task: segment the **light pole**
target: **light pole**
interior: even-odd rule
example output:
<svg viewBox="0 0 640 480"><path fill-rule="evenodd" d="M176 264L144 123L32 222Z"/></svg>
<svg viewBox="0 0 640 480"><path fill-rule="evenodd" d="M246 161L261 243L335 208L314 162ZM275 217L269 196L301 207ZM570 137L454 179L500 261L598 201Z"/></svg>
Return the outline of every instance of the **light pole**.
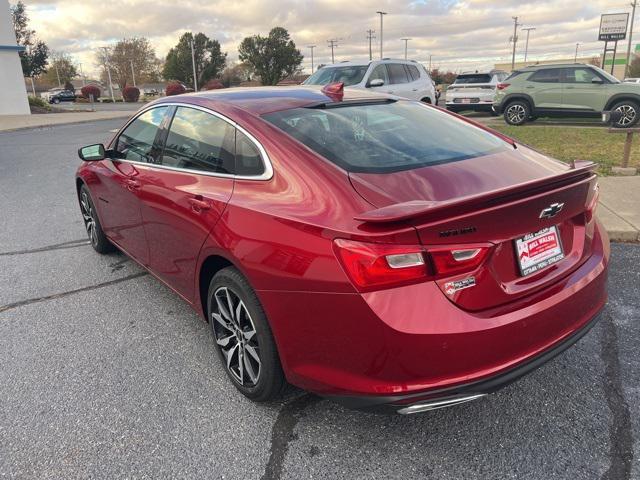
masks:
<svg viewBox="0 0 640 480"><path fill-rule="evenodd" d="M632 10L630 28L628 44L627 49L627 54L625 70L625 78L629 74L630 58L631 52L630 54L631 49L634 21L635 15L635 11L637 4L637 0L634 0L630 5L632 6Z"/></svg>
<svg viewBox="0 0 640 480"><path fill-rule="evenodd" d="M577 61L578 52L579 46L582 44L579 42L577 42L576 45L574 57L574 63L578 62Z"/></svg>
<svg viewBox="0 0 640 480"><path fill-rule="evenodd" d="M375 12L380 15L380 59L384 58L383 57L383 18L387 13L388 12L379 11Z"/></svg>
<svg viewBox="0 0 640 480"><path fill-rule="evenodd" d="M133 60L130 60L131 71L132 75L133 86L135 87L136 86L136 82L134 69Z"/></svg>
<svg viewBox="0 0 640 480"><path fill-rule="evenodd" d="M525 49L524 59L525 63L527 61L528 51L528 47L530 31L535 30L537 29L534 27L528 27L521 30L527 30Z"/></svg>
<svg viewBox="0 0 640 480"><path fill-rule="evenodd" d="M61 83L59 72L57 58L55 61L54 59L54 64L56 72L58 84L60 88L62 86Z"/></svg>
<svg viewBox="0 0 640 480"><path fill-rule="evenodd" d="M310 48L311 54L311 72L313 75L314 67L314 51L313 51L316 46L317 45L309 45L306 47Z"/></svg>
<svg viewBox="0 0 640 480"><path fill-rule="evenodd" d="M518 17L516 16L511 18L514 20L514 31L512 39L513 40L512 61L511 70L513 71L515 68L515 56L517 40L517 27L519 26L518 21Z"/></svg>
<svg viewBox="0 0 640 480"><path fill-rule="evenodd" d="M192 60L193 74L194 78L193 81L194 87L194 91L197 92L198 91L197 80L196 66L195 62L194 43L193 36L192 34L190 41L191 52Z"/></svg>
<svg viewBox="0 0 640 480"><path fill-rule="evenodd" d="M374 31L376 30L370 29L368 30L367 31L367 37L369 45L369 59L371 62L372 58L372 39L375 38L377 38L372 34L376 32Z"/></svg>
<svg viewBox="0 0 640 480"><path fill-rule="evenodd" d="M86 77L85 77L83 72L82 63L79 63L80 71L82 80L83 88L86 84Z"/></svg>
<svg viewBox="0 0 640 480"><path fill-rule="evenodd" d="M412 40L412 38L402 38L401 40L405 42L404 49L404 59L407 60L407 56L408 42L410 40Z"/></svg>
<svg viewBox="0 0 640 480"><path fill-rule="evenodd" d="M338 39L331 39L327 41L331 49L331 57L332 61L331 62L332 64L335 63L334 54L334 48L337 48L338 44Z"/></svg>
<svg viewBox="0 0 640 480"><path fill-rule="evenodd" d="M115 103L115 99L113 89L111 76L110 71L109 63L106 64L106 65L108 77L110 92L111 98L113 103Z"/></svg>

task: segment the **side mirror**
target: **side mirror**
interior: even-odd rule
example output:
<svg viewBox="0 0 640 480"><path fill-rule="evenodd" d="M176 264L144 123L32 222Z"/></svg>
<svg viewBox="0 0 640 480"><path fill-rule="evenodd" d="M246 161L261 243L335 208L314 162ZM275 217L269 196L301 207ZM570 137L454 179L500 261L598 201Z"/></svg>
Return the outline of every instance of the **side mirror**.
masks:
<svg viewBox="0 0 640 480"><path fill-rule="evenodd" d="M78 155L81 160L89 162L102 160L106 158L105 149L104 144L96 144L83 147L78 150Z"/></svg>
<svg viewBox="0 0 640 480"><path fill-rule="evenodd" d="M598 78L593 78L591 82L593 84L602 84L605 82L602 79Z"/></svg>
<svg viewBox="0 0 640 480"><path fill-rule="evenodd" d="M370 88L376 87L380 87L384 85L385 84L384 80L380 79L374 79L369 82L368 87L372 87Z"/></svg>

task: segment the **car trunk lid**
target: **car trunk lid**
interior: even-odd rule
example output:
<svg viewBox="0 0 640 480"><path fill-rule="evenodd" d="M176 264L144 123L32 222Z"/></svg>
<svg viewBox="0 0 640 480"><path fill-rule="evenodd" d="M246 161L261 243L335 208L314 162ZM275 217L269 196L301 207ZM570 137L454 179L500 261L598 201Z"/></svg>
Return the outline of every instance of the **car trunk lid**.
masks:
<svg viewBox="0 0 640 480"><path fill-rule="evenodd" d="M383 175L351 174L351 182L361 195L379 208L358 216L358 220L377 224L407 222L414 226L426 250L444 247L459 251L470 245L486 244L492 247L486 260L475 270L435 280L443 292L454 304L471 311L480 311L513 302L548 286L575 269L590 256L594 226L587 211L594 202L597 195L593 164L581 164L572 168L549 159L527 148L519 148L511 154L501 153L473 159ZM525 275L521 267L516 240L544 229L552 229L550 234L557 233L556 240L564 258ZM553 205L563 205L552 209L554 214L544 217L541 213Z"/></svg>

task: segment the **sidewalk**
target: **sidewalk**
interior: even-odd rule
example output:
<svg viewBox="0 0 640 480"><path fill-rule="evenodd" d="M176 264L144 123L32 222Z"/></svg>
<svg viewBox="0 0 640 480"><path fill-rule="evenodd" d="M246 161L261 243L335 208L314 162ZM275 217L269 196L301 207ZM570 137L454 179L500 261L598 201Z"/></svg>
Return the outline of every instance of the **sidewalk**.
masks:
<svg viewBox="0 0 640 480"><path fill-rule="evenodd" d="M618 177L599 177L600 193L600 203L597 211L597 215L607 231L612 241L631 242L640 242L640 176Z"/></svg>
<svg viewBox="0 0 640 480"><path fill-rule="evenodd" d="M65 124L83 123L98 120L104 120L116 118L127 118L137 111L137 109L132 110L118 111L80 112L58 113L23 115L10 115L0 116L0 132L18 130L27 128L46 127Z"/></svg>

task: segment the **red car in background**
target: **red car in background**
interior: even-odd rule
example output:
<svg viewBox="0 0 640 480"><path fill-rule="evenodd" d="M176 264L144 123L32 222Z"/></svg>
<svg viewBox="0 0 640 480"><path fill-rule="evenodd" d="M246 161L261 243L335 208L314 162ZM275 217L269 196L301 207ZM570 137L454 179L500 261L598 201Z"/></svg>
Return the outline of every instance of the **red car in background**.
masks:
<svg viewBox="0 0 640 480"><path fill-rule="evenodd" d="M540 365L577 341L596 321L605 303L609 243L595 216L599 188L592 164L566 165L462 117L422 103L330 85L323 87L243 88L167 97L148 104L128 121L106 147L100 144L79 149L83 163L77 171L76 184L84 222L93 247L102 254L117 247L178 293L210 322L221 361L234 385L249 398L262 402L279 396L287 382L355 408L413 413L468 401L494 391Z"/></svg>

